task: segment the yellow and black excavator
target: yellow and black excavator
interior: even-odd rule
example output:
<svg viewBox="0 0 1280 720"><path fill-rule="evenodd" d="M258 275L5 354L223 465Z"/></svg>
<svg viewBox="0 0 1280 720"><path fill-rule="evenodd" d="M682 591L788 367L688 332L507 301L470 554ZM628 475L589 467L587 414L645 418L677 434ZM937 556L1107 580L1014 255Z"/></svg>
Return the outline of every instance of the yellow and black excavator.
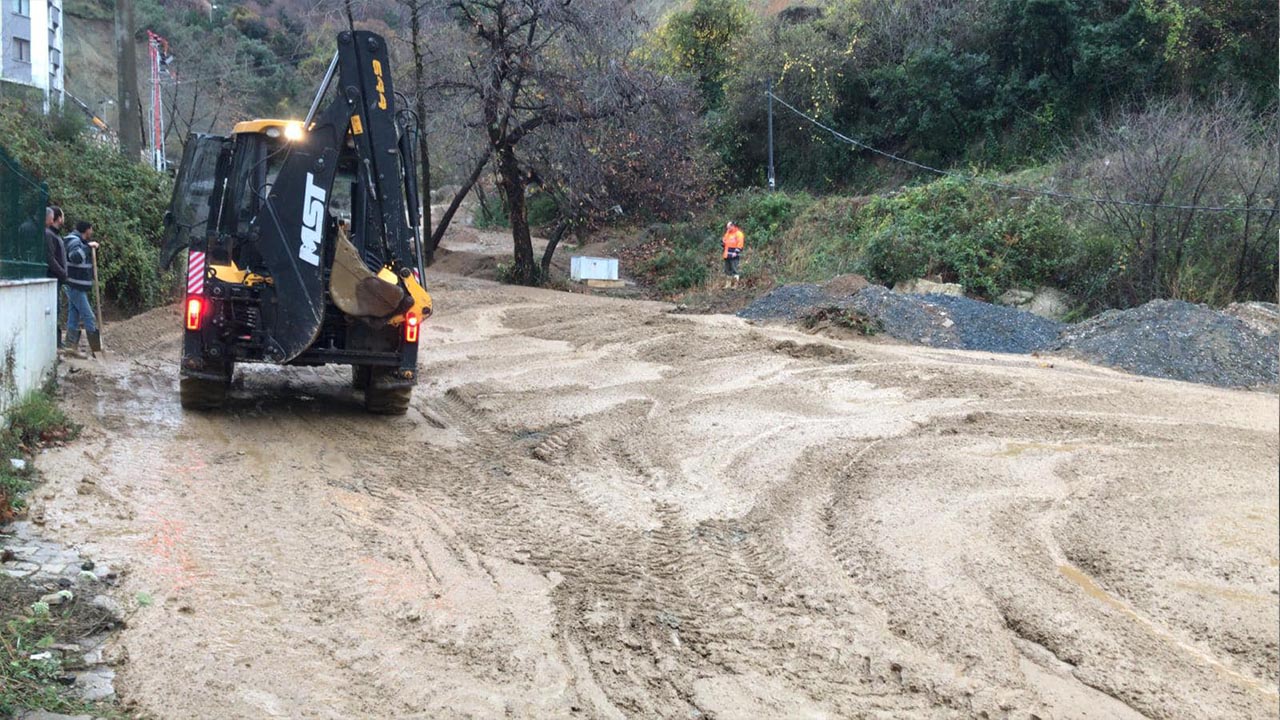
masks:
<svg viewBox="0 0 1280 720"><path fill-rule="evenodd" d="M208 409L223 405L235 366L241 362L286 365L347 364L370 412L404 414L417 378L418 341L422 323L432 312L432 302L420 279L423 262L413 136L417 123L409 110L397 111L385 40L371 31L340 32L337 51L303 121L261 120L238 123L230 135L193 134L186 143L166 221L161 261L167 268L182 249L188 250L180 391L183 408Z"/></svg>

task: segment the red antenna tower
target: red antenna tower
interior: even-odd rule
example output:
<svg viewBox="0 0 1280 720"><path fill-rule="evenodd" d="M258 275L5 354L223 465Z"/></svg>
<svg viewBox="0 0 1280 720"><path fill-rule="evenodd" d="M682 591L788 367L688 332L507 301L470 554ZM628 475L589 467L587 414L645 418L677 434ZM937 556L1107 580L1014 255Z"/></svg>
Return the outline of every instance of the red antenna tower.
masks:
<svg viewBox="0 0 1280 720"><path fill-rule="evenodd" d="M168 66L172 61L168 40L149 30L147 30L151 76L151 114L150 141L153 167L162 172L168 167L164 149L164 132L163 101L161 89L161 74L170 75Z"/></svg>

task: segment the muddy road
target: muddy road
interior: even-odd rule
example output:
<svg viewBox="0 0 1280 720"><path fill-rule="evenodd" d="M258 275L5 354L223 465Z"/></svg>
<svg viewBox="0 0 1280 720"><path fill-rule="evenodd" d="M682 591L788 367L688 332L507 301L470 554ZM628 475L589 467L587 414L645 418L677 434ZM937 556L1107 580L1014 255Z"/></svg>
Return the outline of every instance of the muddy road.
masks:
<svg viewBox="0 0 1280 720"><path fill-rule="evenodd" d="M156 718L648 718L1268 718L1277 714L1278 397L1139 378L1069 362L825 339L721 316L672 316L665 306L506 287L450 276L433 277L438 311L424 334L425 381L405 418L366 417L343 369L241 370L230 408L218 414L184 414L177 405L178 315L168 308L107 327L109 362L76 362L62 384L68 407L86 427L84 439L40 459L47 482L32 500L49 533L125 570L126 597L149 594L117 641L127 658L117 682L122 697Z"/></svg>

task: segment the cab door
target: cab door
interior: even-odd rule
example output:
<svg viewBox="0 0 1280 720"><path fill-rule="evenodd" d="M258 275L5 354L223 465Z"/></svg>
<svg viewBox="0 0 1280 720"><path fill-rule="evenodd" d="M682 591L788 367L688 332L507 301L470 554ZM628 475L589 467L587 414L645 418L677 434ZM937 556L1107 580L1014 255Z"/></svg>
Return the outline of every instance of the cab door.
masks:
<svg viewBox="0 0 1280 720"><path fill-rule="evenodd" d="M230 154L230 144L225 136L193 133L188 138L176 179L169 209L164 218L165 225L162 240L161 267L168 268L177 254L195 243L203 245L210 232L216 232L218 227L218 215L226 182L226 169Z"/></svg>

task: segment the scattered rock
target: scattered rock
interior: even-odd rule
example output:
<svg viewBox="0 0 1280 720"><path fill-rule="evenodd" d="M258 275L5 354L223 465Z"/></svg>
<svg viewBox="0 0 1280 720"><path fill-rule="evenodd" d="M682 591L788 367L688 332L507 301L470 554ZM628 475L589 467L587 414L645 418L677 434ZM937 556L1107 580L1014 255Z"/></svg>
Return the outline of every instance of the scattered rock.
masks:
<svg viewBox="0 0 1280 720"><path fill-rule="evenodd" d="M1019 289L1008 289L997 298L997 303L1006 306L1020 307L1029 304L1035 297L1035 293L1031 291Z"/></svg>
<svg viewBox="0 0 1280 720"><path fill-rule="evenodd" d="M1069 313L1076 302L1070 295L1058 289L1046 286L1038 287L1027 309L1031 313L1050 320L1060 321Z"/></svg>
<svg viewBox="0 0 1280 720"><path fill-rule="evenodd" d="M81 565L81 570L86 571L90 571L94 570L95 566L94 562L89 560L85 560Z"/></svg>
<svg viewBox="0 0 1280 720"><path fill-rule="evenodd" d="M13 469L20 472L26 470L27 466L27 462L25 459L17 458L10 458L9 463Z"/></svg>
<svg viewBox="0 0 1280 720"><path fill-rule="evenodd" d="M55 593L52 593L41 596L39 602L44 603L51 607L61 605L73 599L73 593L68 590L61 590Z"/></svg>
<svg viewBox="0 0 1280 720"><path fill-rule="evenodd" d="M124 617L123 610L118 602L106 595L96 595L91 602L92 606L102 610L111 616L112 619L118 622L122 621Z"/></svg>
<svg viewBox="0 0 1280 720"><path fill-rule="evenodd" d="M937 294L955 296L963 296L963 288L960 284L935 282L922 278L910 280L901 281L894 286L894 292L924 295Z"/></svg>
<svg viewBox="0 0 1280 720"><path fill-rule="evenodd" d="M74 686L80 697L87 701L92 702L110 699L114 694L113 682L115 674L114 670L106 667L98 667L75 675Z"/></svg>

